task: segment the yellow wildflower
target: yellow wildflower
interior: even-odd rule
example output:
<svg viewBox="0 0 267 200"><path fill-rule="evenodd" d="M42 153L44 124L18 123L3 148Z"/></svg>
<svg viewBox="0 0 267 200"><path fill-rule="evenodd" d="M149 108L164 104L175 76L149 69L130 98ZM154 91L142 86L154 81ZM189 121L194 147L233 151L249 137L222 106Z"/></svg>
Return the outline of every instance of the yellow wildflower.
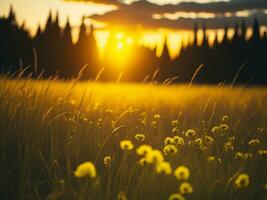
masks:
<svg viewBox="0 0 267 200"><path fill-rule="evenodd" d="M229 141L225 143L223 149L225 151L233 151L234 150L234 146L233 146L232 142Z"/></svg>
<svg viewBox="0 0 267 200"><path fill-rule="evenodd" d="M143 134L136 134L135 137L136 140L139 141L144 141L145 139L145 135Z"/></svg>
<svg viewBox="0 0 267 200"><path fill-rule="evenodd" d="M267 190L267 181L263 186L264 190Z"/></svg>
<svg viewBox="0 0 267 200"><path fill-rule="evenodd" d="M212 129L212 133L215 134L219 133L220 129L220 127L218 126L214 126Z"/></svg>
<svg viewBox="0 0 267 200"><path fill-rule="evenodd" d="M139 146L136 151L138 155L144 156L145 155L150 151L152 150L152 147L149 145L144 145L146 144Z"/></svg>
<svg viewBox="0 0 267 200"><path fill-rule="evenodd" d="M267 156L267 150L259 150L258 153L260 156Z"/></svg>
<svg viewBox="0 0 267 200"><path fill-rule="evenodd" d="M130 150L134 148L134 146L130 140L122 140L120 143L120 145L121 149L126 150Z"/></svg>
<svg viewBox="0 0 267 200"><path fill-rule="evenodd" d="M186 200L182 195L178 193L175 193L171 195L168 200Z"/></svg>
<svg viewBox="0 0 267 200"><path fill-rule="evenodd" d="M255 146L259 144L260 144L260 140L258 139L253 139L249 141L249 145L251 146Z"/></svg>
<svg viewBox="0 0 267 200"><path fill-rule="evenodd" d="M203 140L200 138L196 138L198 139L195 139L194 143L199 146L203 145Z"/></svg>
<svg viewBox="0 0 267 200"><path fill-rule="evenodd" d="M210 162L217 160L216 159L216 157L214 156L208 156L208 159L206 159Z"/></svg>
<svg viewBox="0 0 267 200"><path fill-rule="evenodd" d="M139 164L142 166L149 164L146 158L142 158L138 161L138 165Z"/></svg>
<svg viewBox="0 0 267 200"><path fill-rule="evenodd" d="M120 191L117 196L117 200L127 200L127 198L124 192L122 191Z"/></svg>
<svg viewBox="0 0 267 200"><path fill-rule="evenodd" d="M183 194L189 194L193 192L193 188L190 183L184 182L182 183L181 184L179 188L180 193Z"/></svg>
<svg viewBox="0 0 267 200"><path fill-rule="evenodd" d="M229 121L229 116L225 115L222 117L222 122L224 123L228 123Z"/></svg>
<svg viewBox="0 0 267 200"><path fill-rule="evenodd" d="M176 154L178 150L177 149L175 145L170 144L166 146L165 146L163 150L163 151L165 155L172 154L170 155Z"/></svg>
<svg viewBox="0 0 267 200"><path fill-rule="evenodd" d="M172 126L177 127L179 123L178 120L172 120L171 122Z"/></svg>
<svg viewBox="0 0 267 200"><path fill-rule="evenodd" d="M235 181L234 185L238 188L244 188L249 186L249 181L250 183L249 176L248 174L239 174Z"/></svg>
<svg viewBox="0 0 267 200"><path fill-rule="evenodd" d="M165 146L166 145L173 144L174 142L173 138L169 137L166 137L164 141Z"/></svg>
<svg viewBox="0 0 267 200"><path fill-rule="evenodd" d="M175 177L179 180L187 180L189 178L190 174L190 173L189 169L185 166L180 166L176 168L174 172Z"/></svg>
<svg viewBox="0 0 267 200"><path fill-rule="evenodd" d="M92 162L85 162L79 165L74 173L75 176L79 178L88 176L92 178L96 177L97 173L94 165Z"/></svg>
<svg viewBox="0 0 267 200"><path fill-rule="evenodd" d="M192 129L190 129L186 131L185 136L188 137L194 137L196 135L196 131Z"/></svg>
<svg viewBox="0 0 267 200"><path fill-rule="evenodd" d="M164 161L164 157L161 152L162 151L156 150L152 150L150 151L146 154L146 158L149 164L150 163L157 163L162 162Z"/></svg>
<svg viewBox="0 0 267 200"><path fill-rule="evenodd" d="M108 166L110 165L111 160L111 156L107 156L103 158L105 159L103 160L105 165Z"/></svg>
<svg viewBox="0 0 267 200"><path fill-rule="evenodd" d="M160 115L159 114L155 114L154 117L155 120L159 120L160 119Z"/></svg>
<svg viewBox="0 0 267 200"><path fill-rule="evenodd" d="M161 162L156 165L156 169L157 173L162 173L167 175L171 174L172 170L171 166L169 162Z"/></svg>
<svg viewBox="0 0 267 200"><path fill-rule="evenodd" d="M207 136L206 135L205 140L208 145L212 145L210 144L214 143L214 140L211 136Z"/></svg>
<svg viewBox="0 0 267 200"><path fill-rule="evenodd" d="M173 138L174 144L179 145L185 145L184 139L182 137L178 136L174 136Z"/></svg>

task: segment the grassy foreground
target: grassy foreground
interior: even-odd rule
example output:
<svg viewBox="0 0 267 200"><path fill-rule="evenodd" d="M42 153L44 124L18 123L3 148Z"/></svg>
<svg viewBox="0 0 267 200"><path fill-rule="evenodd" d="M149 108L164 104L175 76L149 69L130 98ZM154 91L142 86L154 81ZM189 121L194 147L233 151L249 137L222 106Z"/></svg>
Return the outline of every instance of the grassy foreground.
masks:
<svg viewBox="0 0 267 200"><path fill-rule="evenodd" d="M50 199L131 200L197 199L202 200L215 199L219 200L232 199L267 199L267 89L254 88L248 89L240 88L200 86L170 86L101 84L85 82L63 82L57 81L9 80L2 78L0 84L0 199ZM150 145L139 148L144 144Z"/></svg>

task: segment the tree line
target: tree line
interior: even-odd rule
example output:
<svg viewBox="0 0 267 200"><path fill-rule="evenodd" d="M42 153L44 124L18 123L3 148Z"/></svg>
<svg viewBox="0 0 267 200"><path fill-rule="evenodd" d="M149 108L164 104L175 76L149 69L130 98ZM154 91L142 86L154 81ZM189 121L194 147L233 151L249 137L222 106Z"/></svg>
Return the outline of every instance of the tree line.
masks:
<svg viewBox="0 0 267 200"><path fill-rule="evenodd" d="M260 33L260 25L257 19L254 20L252 37L248 38L246 37L248 29L244 21L240 24L236 24L233 37L228 38L229 26L225 26L223 39L220 42L217 35L212 45L209 44L207 30L205 23L194 25L194 40L188 44L183 46L178 57L171 59L167 45L167 37L165 40L162 55L159 57L156 56L156 47L152 49L136 44L131 45L131 59L127 62L127 66L120 70L115 69L114 64L114 59L120 59L119 57L114 58L112 53L113 49L112 43L114 36L110 35L106 47L104 59L100 60L93 26L87 27L83 19L79 29L79 34L78 41L74 44L71 35L72 29L68 19L64 28L60 28L59 23L59 15L54 16L50 12L43 30L40 25L35 35L31 37L23 25L18 25L15 13L11 6L8 16L0 17L0 69L2 73L13 73L22 71L27 69L33 78L37 77L48 78L56 75L60 78L67 79L75 77L84 68L81 79L94 79L100 70L104 67L100 80L107 81L115 81L119 76L122 81L149 81L154 80L160 82L171 80L174 82L188 82L192 81L200 83L219 83L223 82L228 83L255 84L267 84L267 58L266 54L267 50L267 40L266 31L262 36ZM204 34L200 45L199 42L198 33L200 29Z"/></svg>

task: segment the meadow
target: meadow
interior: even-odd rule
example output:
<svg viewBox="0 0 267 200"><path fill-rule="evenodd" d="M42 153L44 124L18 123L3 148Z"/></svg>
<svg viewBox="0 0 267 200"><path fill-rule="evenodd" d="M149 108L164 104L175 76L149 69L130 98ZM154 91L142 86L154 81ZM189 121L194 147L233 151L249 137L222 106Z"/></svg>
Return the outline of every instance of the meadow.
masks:
<svg viewBox="0 0 267 200"><path fill-rule="evenodd" d="M173 85L101 83L74 80L70 81L49 80L13 79L2 77L0 83L0 199L41 199L54 200L58 199L123 200L172 200L195 199L201 200L250 199L267 200L267 88L253 87L247 88L240 86Z"/></svg>

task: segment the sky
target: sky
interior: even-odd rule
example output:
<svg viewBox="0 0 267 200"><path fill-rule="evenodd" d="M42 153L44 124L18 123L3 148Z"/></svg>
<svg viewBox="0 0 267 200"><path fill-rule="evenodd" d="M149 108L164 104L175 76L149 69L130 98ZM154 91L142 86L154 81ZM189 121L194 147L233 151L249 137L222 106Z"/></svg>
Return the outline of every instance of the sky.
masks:
<svg viewBox="0 0 267 200"><path fill-rule="evenodd" d="M134 37L138 37L138 42L152 47L156 45L161 46L166 36L168 37L168 45L173 57L177 55L182 44L182 40L188 42L193 36L191 30L196 22L202 24L204 21L210 34L210 42L215 38L215 30L218 32L221 39L223 35L223 29L226 23L231 27L244 19L249 26L256 16L262 25L267 25L267 0L172 0L0 0L0 15L7 15L10 5L13 5L18 20L21 25L24 21L26 26L33 36L39 23L43 28L49 12L51 9L55 15L58 10L60 18L60 24L63 28L68 17L73 28L74 42L77 38L79 24L80 26L82 16L86 16L86 23L93 23L97 29L96 35L99 46L103 50L110 31L115 31L130 34ZM162 50L159 47L158 53Z"/></svg>

